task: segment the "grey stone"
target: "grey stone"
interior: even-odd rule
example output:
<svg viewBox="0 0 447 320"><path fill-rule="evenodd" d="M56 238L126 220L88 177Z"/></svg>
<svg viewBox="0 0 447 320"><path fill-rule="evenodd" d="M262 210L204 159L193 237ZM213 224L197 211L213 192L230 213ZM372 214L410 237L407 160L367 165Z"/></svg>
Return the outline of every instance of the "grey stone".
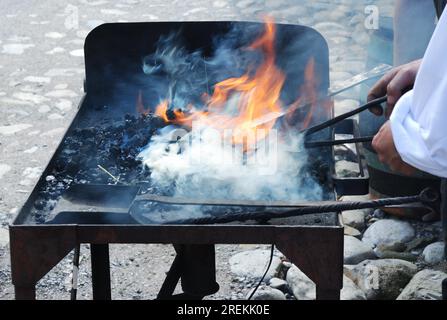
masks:
<svg viewBox="0 0 447 320"><path fill-rule="evenodd" d="M285 294L281 291L280 290L269 287L265 287L261 289L258 289L255 293L252 298L252 300L286 300L286 298ZM250 295L251 295L252 289L247 296L247 300Z"/></svg>
<svg viewBox="0 0 447 320"><path fill-rule="evenodd" d="M351 72L349 73L357 74L364 70L365 64L366 63L362 61L358 61L347 60L334 63L331 67L333 71L337 72L342 71ZM364 36L359 36L357 37L363 40L364 40Z"/></svg>
<svg viewBox="0 0 447 320"><path fill-rule="evenodd" d="M445 260L445 254L444 249L445 247L444 242L436 242L427 246L423 251L422 256L425 262L432 265L437 264Z"/></svg>
<svg viewBox="0 0 447 320"><path fill-rule="evenodd" d="M365 201L370 200L369 195L345 195L341 197L340 196L340 201L356 201L354 202L361 201Z"/></svg>
<svg viewBox="0 0 447 320"><path fill-rule="evenodd" d="M4 247L4 246L8 245L9 241L9 233L8 229L4 228L0 228L0 247Z"/></svg>
<svg viewBox="0 0 447 320"><path fill-rule="evenodd" d="M359 106L359 102L357 100L351 99L343 99L345 100L337 101L335 104L335 110L337 114L340 114L351 111ZM344 73L339 71L340 72L333 72L336 74L344 74ZM345 73L347 74L349 74L350 73Z"/></svg>
<svg viewBox="0 0 447 320"><path fill-rule="evenodd" d="M307 8L303 6L295 6L291 7L285 8L279 11L278 12L283 16L292 18L297 19L301 22L303 19L308 18L312 18L311 22L312 21L314 21L314 17L309 15ZM274 0L275 2L278 0Z"/></svg>
<svg viewBox="0 0 447 320"><path fill-rule="evenodd" d="M287 274L287 282L297 300L314 300L316 297L316 287L315 283L311 280L300 270L296 266L292 266L289 270ZM341 300L366 300L366 295L352 280L345 276L343 276L343 287L340 293Z"/></svg>
<svg viewBox="0 0 447 320"><path fill-rule="evenodd" d="M258 249L256 250L244 251L236 254L229 259L230 267L231 271L237 276L242 277L246 277L258 279L262 277L269 261L270 254L270 250L264 250ZM271 266L264 280L267 281L275 275L281 264L280 258L276 254L273 258Z"/></svg>
<svg viewBox="0 0 447 320"><path fill-rule="evenodd" d="M417 273L406 286L401 293L397 298L397 300L440 300L442 297L442 283L443 279L447 278L447 274L440 271L426 269Z"/></svg>
<svg viewBox="0 0 447 320"><path fill-rule="evenodd" d="M377 257L381 259L400 259L412 262L414 262L418 259L417 255L413 254L409 252L400 252L388 250L383 251L377 248L374 251Z"/></svg>
<svg viewBox="0 0 447 320"><path fill-rule="evenodd" d="M297 300L314 300L316 297L316 288L315 283L311 280L298 268L293 264L292 266L288 271L286 277L287 283L294 295Z"/></svg>
<svg viewBox="0 0 447 320"><path fill-rule="evenodd" d="M362 210L354 210L350 211L343 211L342 216L343 224L354 228L359 230L363 230L365 227L365 212Z"/></svg>
<svg viewBox="0 0 447 320"><path fill-rule="evenodd" d="M269 282L269 286L272 288L277 289L283 291L287 290L287 283L285 280L278 278L274 277L276 278L271 278Z"/></svg>
<svg viewBox="0 0 447 320"><path fill-rule="evenodd" d="M354 237L350 236L344 236L344 264L357 264L362 261L369 259L375 259L376 256L371 246L365 243Z"/></svg>
<svg viewBox="0 0 447 320"><path fill-rule="evenodd" d="M342 31L346 28L344 26L338 23L327 21L329 22L322 22L318 23L313 27L316 29L320 31L321 32L328 31L332 31L336 30L338 31Z"/></svg>
<svg viewBox="0 0 447 320"><path fill-rule="evenodd" d="M240 0L236 5L236 7L243 9L248 8L252 6L258 5L259 3L258 1L254 0Z"/></svg>
<svg viewBox="0 0 447 320"><path fill-rule="evenodd" d="M4 164L0 164L0 179L7 173L11 170L11 166Z"/></svg>
<svg viewBox="0 0 447 320"><path fill-rule="evenodd" d="M340 294L340 299L343 300L366 300L366 296L364 292L349 278L345 276L343 276L343 287Z"/></svg>
<svg viewBox="0 0 447 320"><path fill-rule="evenodd" d="M14 125L0 126L0 135L12 135L21 131L32 127L32 125L30 124L16 124Z"/></svg>
<svg viewBox="0 0 447 320"><path fill-rule="evenodd" d="M362 209L358 210L344 211L342 214L344 224L359 230L362 230L366 228L365 218L372 213L372 209ZM367 201L371 200L367 194L366 195L356 196L344 196L340 198L340 201L352 201L356 202L361 201Z"/></svg>
<svg viewBox="0 0 447 320"><path fill-rule="evenodd" d="M336 86L340 82L342 82L352 77L352 74L347 72L342 71L338 71L336 72L332 72L330 73L330 77L331 83L335 83ZM355 101L357 106L358 104L357 100L351 99L345 99L343 100L336 100L335 103L335 112L337 113L341 113L340 111L345 109L343 104L346 103L348 104L349 110L353 110L352 109L354 103L350 101ZM347 102L344 101L349 101Z"/></svg>
<svg viewBox="0 0 447 320"><path fill-rule="evenodd" d="M417 271L416 265L407 261L396 259L384 259L380 260L366 260L354 266L345 266L345 275L349 277L365 294L368 300L375 299L382 299L393 300L397 298L401 291L408 283Z"/></svg>
<svg viewBox="0 0 447 320"><path fill-rule="evenodd" d="M400 242L396 242L392 244L380 244L376 246L375 250L384 251L391 251L400 252L405 251L407 247L405 243Z"/></svg>
<svg viewBox="0 0 447 320"><path fill-rule="evenodd" d="M265 0L265 5L269 8L275 9L278 8L287 7L285 6L289 5L288 0Z"/></svg>
<svg viewBox="0 0 447 320"><path fill-rule="evenodd" d="M382 219L386 217L386 213L382 210L381 209L377 209L373 211L373 217L375 218Z"/></svg>
<svg viewBox="0 0 447 320"><path fill-rule="evenodd" d="M407 222L390 219L386 219L384 220L380 220L372 224L365 232L363 236L362 241L371 245L374 247L381 245L383 250L385 247L390 248L394 246L398 243L404 244L408 242L413 239L415 235L415 231L413 227Z"/></svg>
<svg viewBox="0 0 447 320"><path fill-rule="evenodd" d="M349 201L356 202L363 201L367 201L371 200L369 197L369 195L359 195L357 196L342 196L340 199L340 201ZM372 209L359 209L361 210L347 211L345 212L363 212L363 228L361 226L361 222L360 224L356 226L352 225L352 227L361 229L361 231L364 228L365 224L365 217L371 214L372 213Z"/></svg>
<svg viewBox="0 0 447 320"><path fill-rule="evenodd" d="M358 177L359 175L359 168L357 163L344 160L340 160L342 161L337 161L335 164L336 174L342 177Z"/></svg>
<svg viewBox="0 0 447 320"><path fill-rule="evenodd" d="M359 237L361 236L361 232L358 230L354 228L348 226L344 226L344 235L352 236L355 237Z"/></svg>

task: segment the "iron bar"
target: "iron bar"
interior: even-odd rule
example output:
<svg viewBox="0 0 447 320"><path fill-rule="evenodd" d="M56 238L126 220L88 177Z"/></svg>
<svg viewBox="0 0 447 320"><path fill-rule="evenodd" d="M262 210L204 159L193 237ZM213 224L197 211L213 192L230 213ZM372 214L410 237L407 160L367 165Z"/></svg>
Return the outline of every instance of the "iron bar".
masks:
<svg viewBox="0 0 447 320"><path fill-rule="evenodd" d="M337 203L331 202L321 205L297 208L280 212L276 211L267 211L231 214L226 214L218 216L177 220L166 223L167 224L206 224L225 223L237 221L258 220L268 220L278 218L284 218L312 214L336 212L371 208L372 209L388 206L392 206L420 202L429 205L438 201L439 195L434 191L430 189L424 189L419 195L403 197L388 198L376 200L364 201L335 202Z"/></svg>
<svg viewBox="0 0 447 320"><path fill-rule="evenodd" d="M379 111L383 112L383 111L380 105L381 104L387 101L387 96L384 96L373 100L353 110L340 115L329 120L309 128L302 131L307 135L309 135L316 132L332 126L338 123L343 120L351 117L366 110L375 108Z"/></svg>
<svg viewBox="0 0 447 320"><path fill-rule="evenodd" d="M331 140L323 141L305 142L305 147L308 148L312 148L330 146L334 146L338 145L355 143L364 142L372 142L374 136L364 136L366 137L362 137L347 139Z"/></svg>

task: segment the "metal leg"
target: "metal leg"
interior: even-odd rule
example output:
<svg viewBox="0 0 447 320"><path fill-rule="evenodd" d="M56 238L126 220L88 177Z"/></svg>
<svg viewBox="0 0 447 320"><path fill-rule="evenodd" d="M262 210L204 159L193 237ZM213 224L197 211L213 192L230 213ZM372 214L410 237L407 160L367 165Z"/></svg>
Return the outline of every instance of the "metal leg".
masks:
<svg viewBox="0 0 447 320"><path fill-rule="evenodd" d="M219 286L216 281L215 253L215 249L214 245L201 245L190 244L186 245L174 245L174 247L181 260L181 286L184 293L193 297L202 297L216 293L219 289Z"/></svg>
<svg viewBox="0 0 447 320"><path fill-rule="evenodd" d="M337 290L331 289L327 289L320 287L322 286L317 286L316 291L316 300L340 300L340 290L336 289Z"/></svg>
<svg viewBox="0 0 447 320"><path fill-rule="evenodd" d="M36 294L35 285L30 285L29 287L17 286L15 286L15 299L18 300L36 300Z"/></svg>
<svg viewBox="0 0 447 320"><path fill-rule="evenodd" d="M291 230L287 235L284 235L284 240L277 242L276 247L294 264L316 284L316 300L340 300L340 291L343 286L343 259L344 237L342 228L327 229L319 235L310 234L304 235L299 232ZM300 247L306 247L305 255L301 254Z"/></svg>
<svg viewBox="0 0 447 320"><path fill-rule="evenodd" d="M94 300L111 300L110 270L109 255L109 246L106 244L91 244L91 255L92 275L93 297Z"/></svg>
<svg viewBox="0 0 447 320"><path fill-rule="evenodd" d="M76 228L71 226L60 230L52 229L38 229L37 233L34 229L21 228L10 226L10 238L11 272L12 283L14 284L16 299L25 300L36 300L36 291L35 287L39 280L43 277L67 255L76 246Z"/></svg>
<svg viewBox="0 0 447 320"><path fill-rule="evenodd" d="M169 270L161 288L157 296L158 301L159 300L168 299L172 298L174 292L180 278L181 274L181 260L179 254L177 254L171 266L170 270Z"/></svg>
<svg viewBox="0 0 447 320"><path fill-rule="evenodd" d="M447 278L443 280L442 285L442 300L447 301Z"/></svg>

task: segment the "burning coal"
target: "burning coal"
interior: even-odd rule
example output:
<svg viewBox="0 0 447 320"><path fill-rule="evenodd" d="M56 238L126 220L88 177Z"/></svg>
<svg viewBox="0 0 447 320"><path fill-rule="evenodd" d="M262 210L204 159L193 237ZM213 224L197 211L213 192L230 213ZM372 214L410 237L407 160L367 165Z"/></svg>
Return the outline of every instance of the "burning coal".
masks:
<svg viewBox="0 0 447 320"><path fill-rule="evenodd" d="M314 62L312 58L306 64L303 86L296 89L300 97L288 106L281 98L287 75L277 66L275 47L275 23L267 19L264 31L247 47L235 47L231 33L226 39L221 39L212 57L205 60L199 52L189 53L175 42L176 36L172 35L161 41L159 47L154 54L144 59L143 70L148 75L162 75L169 80L166 92L160 92L161 101L155 108L155 113L163 119L167 126L156 134L138 156L151 174L151 181L167 193L179 196L221 199L284 200L321 199L323 191L307 170L308 156L303 146L302 138L297 132L310 124L313 112L317 106L317 80L314 70ZM291 118L279 121L276 116L285 110L296 109L304 103L311 105L303 121L293 126ZM137 110L144 113L149 111L145 108L141 92L137 100Z"/></svg>

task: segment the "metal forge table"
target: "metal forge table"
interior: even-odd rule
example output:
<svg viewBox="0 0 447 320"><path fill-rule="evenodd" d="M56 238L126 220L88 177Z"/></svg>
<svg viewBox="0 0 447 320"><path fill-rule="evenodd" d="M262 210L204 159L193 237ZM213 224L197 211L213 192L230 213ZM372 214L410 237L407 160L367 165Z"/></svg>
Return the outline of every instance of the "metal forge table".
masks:
<svg viewBox="0 0 447 320"><path fill-rule="evenodd" d="M35 284L72 250L81 243L91 244L93 299L111 299L109 256L109 244L120 243L155 243L194 246L198 249L218 244L274 244L293 263L315 282L317 299L339 299L343 281L343 228L339 223L337 213L328 214L317 223L293 219L285 219L285 223L275 223L271 225L138 225L128 214L112 218L106 215L94 215L86 221L61 221L55 224L37 224L30 220L30 213L39 191L55 164L55 157L62 151L59 146L32 193L10 227L10 238L12 279L17 299L36 299ZM158 23L120 23L102 25L90 33L85 42L85 62L86 66L85 97L80 103L79 110L64 138L79 125L80 119L90 117L96 105L104 105L105 101L116 88L105 79L113 79L116 73L126 79L140 68L142 52L153 47L160 35L173 30L182 29L193 48L205 48L210 45L212 36L228 26L231 22L162 22ZM328 49L324 38L314 30L306 27L293 25L277 25L284 32L283 43L288 44L300 39L296 48L299 54L314 55L323 92L329 87ZM367 182L360 185L347 179L341 194L367 194ZM119 58L121 63L113 63L114 69L110 71L110 64ZM171 287L178 277L165 284ZM256 24L249 22L236 22L241 25ZM289 76L293 82L296 77L293 73ZM295 89L298 83L291 83ZM133 91L135 97L138 88ZM304 65L296 67L304 69Z"/></svg>

